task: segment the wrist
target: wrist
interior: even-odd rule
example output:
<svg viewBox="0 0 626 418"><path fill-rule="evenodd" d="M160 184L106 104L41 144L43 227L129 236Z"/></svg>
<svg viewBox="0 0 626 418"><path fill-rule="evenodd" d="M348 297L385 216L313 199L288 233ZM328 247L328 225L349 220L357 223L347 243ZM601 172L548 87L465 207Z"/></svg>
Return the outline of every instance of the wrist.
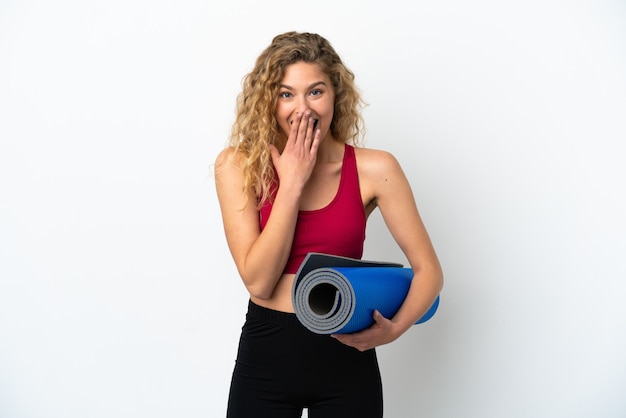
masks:
<svg viewBox="0 0 626 418"><path fill-rule="evenodd" d="M300 199L302 195L302 188L295 185L287 184L281 184L276 194L275 201L281 201L289 203L299 204Z"/></svg>
<svg viewBox="0 0 626 418"><path fill-rule="evenodd" d="M395 341L395 339L397 339L403 334L410 328L412 324L408 325L404 323L404 321L392 319L392 335Z"/></svg>

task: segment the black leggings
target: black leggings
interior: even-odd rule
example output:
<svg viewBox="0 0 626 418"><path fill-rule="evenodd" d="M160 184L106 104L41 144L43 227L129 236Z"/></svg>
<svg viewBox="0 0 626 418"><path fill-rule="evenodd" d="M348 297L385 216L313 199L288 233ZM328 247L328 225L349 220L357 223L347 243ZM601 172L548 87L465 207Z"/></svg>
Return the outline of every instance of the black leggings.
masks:
<svg viewBox="0 0 626 418"><path fill-rule="evenodd" d="M242 329L238 353L231 384L227 418L289 418L300 417L304 407L308 408L309 418L347 418L351 417L368 418L382 418L382 386L375 349L362 352L345 345L327 335L316 335L301 325L294 314L267 309L250 302L245 324Z"/></svg>

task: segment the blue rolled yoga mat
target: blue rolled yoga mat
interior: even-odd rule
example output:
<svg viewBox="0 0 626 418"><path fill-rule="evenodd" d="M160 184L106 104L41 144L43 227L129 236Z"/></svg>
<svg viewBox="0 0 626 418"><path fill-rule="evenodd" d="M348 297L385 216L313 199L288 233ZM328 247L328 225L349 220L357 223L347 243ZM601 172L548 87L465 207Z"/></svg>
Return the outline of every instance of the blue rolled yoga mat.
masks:
<svg viewBox="0 0 626 418"><path fill-rule="evenodd" d="M292 299L296 316L303 325L311 331L318 334L340 334L358 332L374 324L373 313L377 309L385 318L391 318L399 309L407 295L413 275L412 269L404 267L400 264L368 261L309 252L296 274L292 290ZM436 313L439 303L438 295L432 306L415 324L424 323Z"/></svg>

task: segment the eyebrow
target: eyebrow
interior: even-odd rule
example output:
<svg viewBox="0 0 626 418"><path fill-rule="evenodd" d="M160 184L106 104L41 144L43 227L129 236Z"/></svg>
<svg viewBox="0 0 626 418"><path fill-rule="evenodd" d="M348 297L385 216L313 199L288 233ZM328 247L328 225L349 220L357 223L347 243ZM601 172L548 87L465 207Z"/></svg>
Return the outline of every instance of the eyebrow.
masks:
<svg viewBox="0 0 626 418"><path fill-rule="evenodd" d="M318 81L308 86L307 90L309 90L320 85L326 86L326 83L323 81ZM281 83L280 88L284 88L290 90L294 90L294 88L290 86L283 84L282 85Z"/></svg>

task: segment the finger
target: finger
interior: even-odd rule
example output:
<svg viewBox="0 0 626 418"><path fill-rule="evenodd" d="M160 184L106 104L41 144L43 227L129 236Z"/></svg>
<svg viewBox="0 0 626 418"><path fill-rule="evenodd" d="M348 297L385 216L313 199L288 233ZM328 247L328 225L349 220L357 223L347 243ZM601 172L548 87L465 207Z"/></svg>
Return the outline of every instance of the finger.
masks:
<svg viewBox="0 0 626 418"><path fill-rule="evenodd" d="M321 139L321 131L319 128L315 130L313 138L311 145L310 152L313 156L317 154L317 150L319 146Z"/></svg>
<svg viewBox="0 0 626 418"><path fill-rule="evenodd" d="M299 119L297 137L296 142L302 139L302 140L306 139L306 137L309 125L310 111L306 111L304 114L299 116Z"/></svg>
<svg viewBox="0 0 626 418"><path fill-rule="evenodd" d="M391 320L387 318L381 313L377 310L374 311L373 318L375 322L375 324L374 325L381 328L386 328L390 327L391 323Z"/></svg>
<svg viewBox="0 0 626 418"><path fill-rule="evenodd" d="M373 318L375 322L379 323L383 322L384 317L383 316L378 310L374 310L373 314Z"/></svg>
<svg viewBox="0 0 626 418"><path fill-rule="evenodd" d="M312 142L314 138L315 132L314 130L317 122L313 117L309 117L308 119L308 123L306 135L305 140L307 140L310 142Z"/></svg>
<svg viewBox="0 0 626 418"><path fill-rule="evenodd" d="M302 116L302 114L298 112L295 117L295 118L290 121L290 130L288 139L287 143L295 143L297 140L298 132Z"/></svg>

